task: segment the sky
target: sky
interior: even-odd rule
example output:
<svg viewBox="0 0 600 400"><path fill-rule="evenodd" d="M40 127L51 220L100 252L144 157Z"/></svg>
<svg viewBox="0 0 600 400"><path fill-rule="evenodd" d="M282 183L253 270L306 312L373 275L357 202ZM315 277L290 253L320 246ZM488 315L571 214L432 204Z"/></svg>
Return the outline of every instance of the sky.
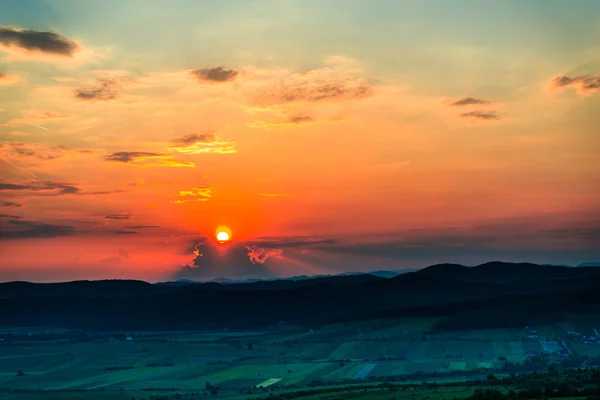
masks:
<svg viewBox="0 0 600 400"><path fill-rule="evenodd" d="M415 268L446 262L474 265L493 260L575 265L600 258L600 1L534 0L454 0L231 0L215 2L186 0L3 0L0 23L0 281L21 280L43 282L85 279L206 280L221 277L236 279ZM214 238L220 226L229 229L231 241L222 245Z"/></svg>

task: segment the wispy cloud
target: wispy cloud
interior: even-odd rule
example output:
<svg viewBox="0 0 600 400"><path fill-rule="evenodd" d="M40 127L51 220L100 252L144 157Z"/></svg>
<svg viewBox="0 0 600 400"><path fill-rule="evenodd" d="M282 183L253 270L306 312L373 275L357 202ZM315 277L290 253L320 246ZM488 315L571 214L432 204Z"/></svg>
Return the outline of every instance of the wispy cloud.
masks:
<svg viewBox="0 0 600 400"><path fill-rule="evenodd" d="M118 214L111 214L107 215L104 217L105 219L118 220L127 220L131 218L131 214L127 213L122 213Z"/></svg>
<svg viewBox="0 0 600 400"><path fill-rule="evenodd" d="M0 202L0 206L5 207L10 207L19 208L23 206L23 204L15 202L9 201L5 201L1 203Z"/></svg>
<svg viewBox="0 0 600 400"><path fill-rule="evenodd" d="M75 90L75 97L80 100L89 101L107 101L116 99L118 96L118 91L124 82L128 82L130 80L120 77L113 77L109 78L99 78L93 86L79 88Z"/></svg>
<svg viewBox="0 0 600 400"><path fill-rule="evenodd" d="M134 152L123 151L109 154L105 157L105 161L122 163L140 167L151 167L155 166L160 167L195 167L194 162L180 162L172 159L172 157L167 155L151 152L134 151Z"/></svg>
<svg viewBox="0 0 600 400"><path fill-rule="evenodd" d="M39 160L52 160L63 157L71 150L63 146L51 146L42 144L34 143L10 142L0 143L0 156L6 158L15 160L18 159L31 159L31 158Z"/></svg>
<svg viewBox="0 0 600 400"><path fill-rule="evenodd" d="M600 75L593 76L589 75L583 75L571 77L563 75L559 75L550 79L549 84L552 89L557 90L563 90L568 88L572 88L576 89L576 93L583 96L595 94L600 92Z"/></svg>
<svg viewBox="0 0 600 400"><path fill-rule="evenodd" d="M123 190L95 191L87 192L82 190L78 187L71 184L58 182L47 181L43 182L35 181L29 181L22 183L0 182L0 191L4 192L27 193L30 195L45 196L79 195L101 195L117 193L121 193Z"/></svg>
<svg viewBox="0 0 600 400"><path fill-rule="evenodd" d="M222 83L232 81L238 76L239 72L234 70L229 70L221 66L216 67L197 69L190 72L199 82L204 83Z"/></svg>
<svg viewBox="0 0 600 400"><path fill-rule="evenodd" d="M52 224L48 223L18 219L12 219L4 220L0 219L0 239L4 240L13 239L49 238L64 236L70 236L76 233L75 228L72 226Z"/></svg>
<svg viewBox="0 0 600 400"><path fill-rule="evenodd" d="M494 111L470 111L472 112L463 113L462 112L461 117L468 118L470 118L478 120L499 120L500 116Z"/></svg>
<svg viewBox="0 0 600 400"><path fill-rule="evenodd" d="M303 72L293 73L277 82L264 85L258 89L250 92L251 104L262 106L268 106L299 102L332 102L362 99L374 95L374 88L366 79L355 76L357 70L347 68L346 63L335 63L323 68Z"/></svg>
<svg viewBox="0 0 600 400"><path fill-rule="evenodd" d="M491 102L484 100L480 99L471 97L467 97L451 102L452 107L453 106L457 106L476 105L488 104Z"/></svg>
<svg viewBox="0 0 600 400"><path fill-rule="evenodd" d="M278 128L293 127L306 126L311 125L315 123L315 121L312 117L303 115L295 115L281 121L257 121L248 123L247 126L251 128L266 129L266 130Z"/></svg>
<svg viewBox="0 0 600 400"><path fill-rule="evenodd" d="M173 140L169 143L168 151L189 154L203 154L207 153L224 154L231 154L236 153L235 142L222 141L215 133L205 133L203 134L189 134Z"/></svg>
<svg viewBox="0 0 600 400"><path fill-rule="evenodd" d="M195 187L188 190L183 190L179 191L178 195L176 200L172 200L171 203L178 204L183 204L193 202L199 202L208 201L212 196L212 187L207 187L203 186L201 187Z"/></svg>

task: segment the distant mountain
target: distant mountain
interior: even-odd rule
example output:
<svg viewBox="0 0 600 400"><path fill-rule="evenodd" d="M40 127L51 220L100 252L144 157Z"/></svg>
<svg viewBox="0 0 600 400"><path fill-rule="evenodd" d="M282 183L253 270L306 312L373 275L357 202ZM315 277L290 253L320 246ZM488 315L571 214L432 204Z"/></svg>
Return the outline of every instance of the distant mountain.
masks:
<svg viewBox="0 0 600 400"><path fill-rule="evenodd" d="M600 267L600 261L598 262L585 262L578 265L577 267Z"/></svg>
<svg viewBox="0 0 600 400"><path fill-rule="evenodd" d="M440 326L445 329L493 324L522 321L535 315L554 318L568 312L587 313L600 312L600 267L562 267L520 263L491 262L471 267L455 264L438 264L414 272L392 271L376 271L372 274L352 273L335 276L307 277L303 276L284 279L231 283L229 279L193 284L188 281L158 284L130 280L98 281L81 281L51 284L16 282L0 284L0 326L60 326L72 328L110 330L145 329L193 329L242 328L270 326L281 321L294 325L315 326L345 319L362 319L408 315L432 315L444 318L460 314L460 318L446 321Z"/></svg>
<svg viewBox="0 0 600 400"><path fill-rule="evenodd" d="M577 279L600 278L600 269L596 268L583 266L578 268L542 265L527 263L510 263L495 261L472 267L467 267L456 264L440 264L431 266L416 272L416 274L441 279L475 282L494 282L503 283L540 281L558 279Z"/></svg>

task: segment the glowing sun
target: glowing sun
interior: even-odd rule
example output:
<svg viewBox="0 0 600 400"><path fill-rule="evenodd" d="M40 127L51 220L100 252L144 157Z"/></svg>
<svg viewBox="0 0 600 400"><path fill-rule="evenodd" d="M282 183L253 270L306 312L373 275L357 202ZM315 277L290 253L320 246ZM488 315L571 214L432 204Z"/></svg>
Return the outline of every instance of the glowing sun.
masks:
<svg viewBox="0 0 600 400"><path fill-rule="evenodd" d="M217 240L224 242L229 240L229 235L228 233L224 231L221 231L217 233Z"/></svg>
<svg viewBox="0 0 600 400"><path fill-rule="evenodd" d="M222 226L220 226L216 231L216 238L218 242L223 243L229 242L231 239L231 232L229 228Z"/></svg>

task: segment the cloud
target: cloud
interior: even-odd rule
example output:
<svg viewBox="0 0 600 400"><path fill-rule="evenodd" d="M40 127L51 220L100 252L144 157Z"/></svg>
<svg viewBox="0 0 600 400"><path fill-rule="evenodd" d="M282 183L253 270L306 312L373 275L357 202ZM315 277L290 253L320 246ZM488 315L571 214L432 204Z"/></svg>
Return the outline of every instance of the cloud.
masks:
<svg viewBox="0 0 600 400"><path fill-rule="evenodd" d="M179 198L170 202L172 203L179 204L183 204L191 202L199 202L208 201L212 196L212 187L206 187L194 187L189 190L185 190L179 191L179 194L177 195Z"/></svg>
<svg viewBox="0 0 600 400"><path fill-rule="evenodd" d="M18 219L20 219L23 217L14 215L6 214L0 214L0 218Z"/></svg>
<svg viewBox="0 0 600 400"><path fill-rule="evenodd" d="M105 219L118 220L127 220L131 218L131 214L127 213L122 213L118 214L113 214L107 215L104 217Z"/></svg>
<svg viewBox="0 0 600 400"><path fill-rule="evenodd" d="M140 233L136 231L122 230L118 230L114 232L114 233L118 235L136 235Z"/></svg>
<svg viewBox="0 0 600 400"><path fill-rule="evenodd" d="M235 142L229 142L218 139L220 138L214 133L205 133L203 134L190 134L182 136L171 141L168 148L168 151L189 154L202 154L206 153L225 154L231 154L236 153Z"/></svg>
<svg viewBox="0 0 600 400"><path fill-rule="evenodd" d="M8 220L0 220L0 239L4 240L13 239L42 238L51 238L65 236L70 236L76 234L74 227L70 226L50 224L41 222L18 219L10 219Z"/></svg>
<svg viewBox="0 0 600 400"><path fill-rule="evenodd" d="M500 116L494 111L470 111L472 112L463 113L462 112L461 117L467 118L471 118L479 120L499 120Z"/></svg>
<svg viewBox="0 0 600 400"><path fill-rule="evenodd" d="M130 226L125 226L125 228L130 229L156 229L161 228L160 226L156 225L128 225Z"/></svg>
<svg viewBox="0 0 600 400"><path fill-rule="evenodd" d="M47 161L57 159L65 156L71 150L64 146L59 145L53 146L35 143L9 142L0 143L0 156L6 158L13 160L24 159L35 159Z"/></svg>
<svg viewBox="0 0 600 400"><path fill-rule="evenodd" d="M303 115L299 115L295 116L292 116L285 120L281 121L275 121L271 122L265 121L259 121L251 122L246 125L251 128L265 129L267 130L276 128L293 127L306 126L311 125L315 123L315 121L312 117Z"/></svg>
<svg viewBox="0 0 600 400"><path fill-rule="evenodd" d="M105 161L124 163L139 167L149 167L153 166L172 167L195 167L194 162L180 162L173 160L171 156L161 154L152 152L138 152L140 151L133 152L123 151L109 154L105 157Z"/></svg>
<svg viewBox="0 0 600 400"><path fill-rule="evenodd" d="M77 194L80 193L80 189L70 184L49 181L45 182L34 182L23 184L17 184L5 182L0 182L0 191L25 191L42 192L42 195L56 196L61 195Z"/></svg>
<svg viewBox="0 0 600 400"><path fill-rule="evenodd" d="M563 90L568 88L572 88L576 89L576 93L584 96L594 94L600 92L600 75L593 76L587 75L583 75L572 77L561 75L553 77L549 82L551 88L557 90Z"/></svg>
<svg viewBox="0 0 600 400"><path fill-rule="evenodd" d="M220 277L241 279L246 278L263 278L272 277L275 275L269 268L269 256L265 258L264 254L260 256L251 256L251 254L256 254L253 249L247 249L248 244L240 243L232 243L225 246L220 246L208 240L203 240L194 246L193 253L195 257L190 263L179 270L174 277L176 279L186 279L205 280L214 279Z"/></svg>
<svg viewBox="0 0 600 400"><path fill-rule="evenodd" d="M18 203L10 201L7 201L0 203L0 206L5 207L12 207L19 208L23 206L23 204Z"/></svg>
<svg viewBox="0 0 600 400"><path fill-rule="evenodd" d="M19 50L28 53L40 53L63 57L73 57L78 50L80 50L80 45L75 41L67 38L59 34L49 31L38 31L8 26L0 26L0 48L7 50Z"/></svg>
<svg viewBox="0 0 600 400"><path fill-rule="evenodd" d="M465 97L465 98L455 101L450 104L453 106L477 105L488 104L491 102L471 97Z"/></svg>
<svg viewBox="0 0 600 400"><path fill-rule="evenodd" d="M43 182L39 181L30 181L23 183L13 183L0 181L0 191L15 192L29 192L28 195L47 196L78 195L100 195L118 193L124 192L121 190L102 191L84 192L81 189L71 184L58 182L47 181Z"/></svg>
<svg viewBox="0 0 600 400"><path fill-rule="evenodd" d="M75 98L86 101L107 101L116 99L118 96L118 91L121 87L123 83L129 81L129 80L122 78L99 78L94 86L86 87L75 89Z"/></svg>
<svg viewBox="0 0 600 400"><path fill-rule="evenodd" d="M254 263L264 264L268 259L272 257L277 258L281 258L283 251L282 249L268 249L252 246L244 246L248 251L248 256L251 262Z"/></svg>
<svg viewBox="0 0 600 400"><path fill-rule="evenodd" d="M216 67L199 69L191 71L191 73L199 82L204 83L220 83L232 81L239 75L238 71L232 70L228 70L221 66Z"/></svg>
<svg viewBox="0 0 600 400"><path fill-rule="evenodd" d="M310 103L317 102L335 102L362 99L374 95L374 87L365 79L356 77L355 74L361 70L349 68L347 63L331 62L327 67L303 72L293 73L274 83L270 82L249 93L252 105L269 106L300 102Z"/></svg>

